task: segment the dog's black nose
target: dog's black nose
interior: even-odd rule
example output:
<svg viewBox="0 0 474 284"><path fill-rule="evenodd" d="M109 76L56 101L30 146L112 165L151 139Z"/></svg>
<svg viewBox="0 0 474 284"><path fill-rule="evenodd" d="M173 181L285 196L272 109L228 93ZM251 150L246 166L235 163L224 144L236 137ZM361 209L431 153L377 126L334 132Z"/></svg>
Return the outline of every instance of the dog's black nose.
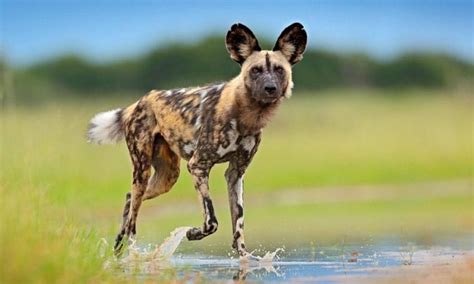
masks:
<svg viewBox="0 0 474 284"><path fill-rule="evenodd" d="M275 93L276 89L276 86L274 85L266 85L264 88L266 93L268 94L272 94Z"/></svg>

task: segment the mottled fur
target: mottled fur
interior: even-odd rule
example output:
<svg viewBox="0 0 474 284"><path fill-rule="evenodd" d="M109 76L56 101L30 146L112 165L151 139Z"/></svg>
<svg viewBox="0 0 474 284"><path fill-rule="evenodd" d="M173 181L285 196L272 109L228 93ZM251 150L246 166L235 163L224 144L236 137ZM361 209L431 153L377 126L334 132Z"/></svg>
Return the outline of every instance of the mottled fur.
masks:
<svg viewBox="0 0 474 284"><path fill-rule="evenodd" d="M169 191L177 180L180 172L179 164L180 158L188 161L187 168L193 178L193 182L204 209L204 223L202 227L190 229L186 236L190 240L199 240L217 231L218 224L209 190L208 179L211 168L217 163L229 162L229 166L225 173L228 189L233 231L233 246L241 256L247 255L244 242L243 224L243 176L258 148L261 138L261 132L283 99L291 96L291 90L293 86L291 65L301 60L306 44L306 33L301 24L295 23L286 28L282 33L272 51L261 50L257 40L250 29L241 24L233 25L226 36L226 46L232 58L241 65L241 73L230 81L198 87L159 91L153 90L128 108L99 114L91 122L88 134L89 141L98 143L115 142L123 136L126 140L133 166L132 194L127 193L123 216L123 223L116 240L115 250L120 251L124 236L136 235L136 221L141 202ZM155 170L151 176L151 167Z"/></svg>

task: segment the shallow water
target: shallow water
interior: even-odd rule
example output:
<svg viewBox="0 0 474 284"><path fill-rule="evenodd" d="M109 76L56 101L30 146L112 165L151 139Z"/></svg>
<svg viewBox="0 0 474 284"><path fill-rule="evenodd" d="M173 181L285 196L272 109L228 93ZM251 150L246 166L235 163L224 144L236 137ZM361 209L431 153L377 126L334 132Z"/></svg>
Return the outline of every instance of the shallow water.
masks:
<svg viewBox="0 0 474 284"><path fill-rule="evenodd" d="M314 282L331 283L362 276L370 277L389 273L394 268L405 266L418 266L443 263L447 264L465 260L466 256L473 257L472 238L462 238L455 241L443 242L436 246L424 246L407 243L401 246L389 241L361 245L355 244L339 244L334 246L320 247L303 247L285 251L280 249L269 253L265 251L254 252L254 256L267 254L267 258L255 258L249 261L244 261L228 256L179 253L175 253L188 228L182 227L175 230L159 247L151 249L141 248L134 244L129 248L128 255L118 261L114 261L114 267L124 271L126 275L150 279L161 276L172 271L171 279L179 279L192 282L197 279L215 281L249 280L259 282ZM105 267L112 267L110 260Z"/></svg>
<svg viewBox="0 0 474 284"><path fill-rule="evenodd" d="M334 282L342 276L376 275L387 272L386 268L398 267L405 265L423 265L435 263L454 261L461 261L468 253L473 256L473 252L443 247L439 247L428 249L416 249L412 252L408 251L404 252L399 250L382 250L382 248L374 248L377 250L355 250L358 248L353 246L353 250L346 252L342 255L333 254L327 255L323 253L318 255L317 259L309 259L305 257L281 255L279 259L272 262L258 263L260 262L241 263L237 260L208 256L195 256L177 255L170 260L172 265L178 267L188 267L187 272L199 273L200 276L210 280L223 280L240 279L253 280L259 282L275 281L282 282L306 282L323 281ZM301 249L301 254L309 254L310 249Z"/></svg>

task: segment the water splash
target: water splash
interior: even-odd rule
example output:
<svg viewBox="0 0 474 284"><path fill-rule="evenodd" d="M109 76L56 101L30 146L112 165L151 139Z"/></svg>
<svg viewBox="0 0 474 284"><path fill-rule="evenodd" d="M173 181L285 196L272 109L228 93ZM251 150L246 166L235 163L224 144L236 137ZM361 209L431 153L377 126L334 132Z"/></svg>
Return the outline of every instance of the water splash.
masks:
<svg viewBox="0 0 474 284"><path fill-rule="evenodd" d="M112 268L117 266L127 271L144 274L154 274L159 273L160 270L171 267L168 261L174 253L183 239L186 235L186 232L192 227L178 227L170 233L170 236L165 239L161 245L156 246L154 250L144 249L140 249L136 244L136 240L131 240L131 242L127 248L128 255L120 259L115 258L107 260L104 264L105 269Z"/></svg>
<svg viewBox="0 0 474 284"><path fill-rule="evenodd" d="M183 239L185 238L187 231L192 227L178 227L171 232L169 236L165 239L161 245L153 247L144 248L137 245L135 240L131 240L122 258L110 257L104 264L104 268L109 269L118 268L127 273L147 275L158 274L167 269L175 267L176 263L176 259L172 257ZM240 263L239 267L238 279L244 279L249 274L263 269L268 273L273 273L278 276L280 275L271 264L279 258L278 253L283 252L284 248L279 248L274 251L268 251L262 256L255 255L256 249L239 259ZM218 263L227 265L228 261L232 262L232 258L229 260L219 260ZM108 250L110 246L106 244Z"/></svg>
<svg viewBox="0 0 474 284"><path fill-rule="evenodd" d="M186 236L186 232L192 227L178 227L170 233L170 236L166 238L162 244L158 247L151 254L152 259L169 259L174 253L184 237Z"/></svg>
<svg viewBox="0 0 474 284"><path fill-rule="evenodd" d="M132 241L128 248L129 255L122 260L127 262L130 258L133 260L155 261L158 260L168 260L174 253L184 237L186 236L186 232L192 227L178 227L170 233L170 235L165 239L161 245L157 245L153 251L144 250L140 250L140 248L135 245L136 241Z"/></svg>
<svg viewBox="0 0 474 284"><path fill-rule="evenodd" d="M279 259L278 253L280 252L284 252L284 248L277 248L275 251L271 252L266 252L262 257L254 255L255 251L253 251L246 255L240 257L240 262L251 262L270 263Z"/></svg>

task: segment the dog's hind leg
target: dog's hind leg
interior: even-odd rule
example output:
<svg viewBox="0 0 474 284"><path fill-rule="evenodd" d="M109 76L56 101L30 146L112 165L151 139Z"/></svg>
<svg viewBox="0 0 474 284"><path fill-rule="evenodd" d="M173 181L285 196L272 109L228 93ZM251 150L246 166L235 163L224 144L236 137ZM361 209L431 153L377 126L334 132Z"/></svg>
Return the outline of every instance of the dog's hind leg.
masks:
<svg viewBox="0 0 474 284"><path fill-rule="evenodd" d="M176 182L179 176L180 171L179 156L174 153L161 135L158 134L155 136L152 165L155 171L152 177L149 179L147 188L143 197L143 201L154 198L169 191Z"/></svg>
<svg viewBox="0 0 474 284"><path fill-rule="evenodd" d="M121 228L123 229L125 225L128 218L130 208L131 200L131 192L127 192L126 194L125 205L124 207L122 217L123 215L123 220Z"/></svg>
<svg viewBox="0 0 474 284"><path fill-rule="evenodd" d="M148 182L147 188L142 198L142 201L154 198L169 191L176 182L179 176L180 171L179 164L179 157L170 149L168 144L164 140L161 135L157 134L154 143L152 165L155 171L153 175ZM131 199L131 192L127 192L125 200L125 204L122 215L123 217L122 227L123 229L127 221L130 209Z"/></svg>
<svg viewBox="0 0 474 284"><path fill-rule="evenodd" d="M133 165L133 176L131 198L128 215L127 219L116 238L116 242L114 247L117 253L121 248L121 244L124 236L128 237L136 234L136 221L139 209L141 205L142 199L146 189L150 175L152 162L154 136L152 132L156 124L156 121L152 113L148 111L145 105L139 103L134 110L125 130L127 144ZM124 214L127 208L127 204L124 209Z"/></svg>

